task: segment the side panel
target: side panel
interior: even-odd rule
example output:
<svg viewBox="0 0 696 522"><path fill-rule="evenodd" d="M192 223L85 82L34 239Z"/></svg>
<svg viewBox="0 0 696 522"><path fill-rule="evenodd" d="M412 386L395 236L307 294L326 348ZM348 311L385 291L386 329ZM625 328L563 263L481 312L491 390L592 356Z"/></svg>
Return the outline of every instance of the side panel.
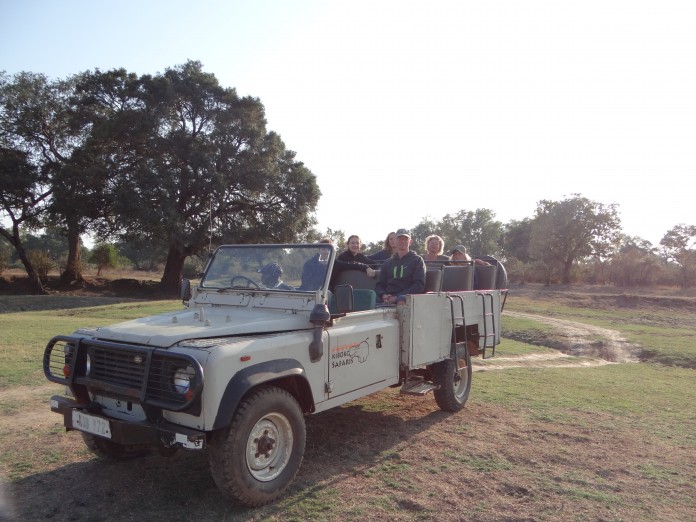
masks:
<svg viewBox="0 0 696 522"><path fill-rule="evenodd" d="M385 387L398 381L399 369L399 326L392 309L385 309L351 313L336 321L335 325L328 329L329 337L329 346L327 363L328 391L327 399L338 397L348 393L358 391L379 383Z"/></svg>
<svg viewBox="0 0 696 522"><path fill-rule="evenodd" d="M410 368L414 368L442 360L450 355L453 321L456 326L477 324L480 337L480 347L491 347L500 343L500 290L489 291L468 291L433 294L409 295L405 303L398 306L400 320L402 325L402 364Z"/></svg>
<svg viewBox="0 0 696 522"><path fill-rule="evenodd" d="M425 365L446 358L450 353L452 329L451 312L450 302L444 294L421 294L408 296L407 303L398 307L401 315L403 327L402 354L407 359L402 362L412 368Z"/></svg>

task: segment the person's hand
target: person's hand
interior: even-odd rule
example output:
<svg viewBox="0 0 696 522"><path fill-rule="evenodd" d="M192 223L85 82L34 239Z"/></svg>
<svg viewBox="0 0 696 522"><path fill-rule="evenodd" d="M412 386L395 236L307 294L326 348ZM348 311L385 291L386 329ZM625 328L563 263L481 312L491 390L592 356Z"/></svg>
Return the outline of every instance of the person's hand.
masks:
<svg viewBox="0 0 696 522"><path fill-rule="evenodd" d="M375 277L376 273L377 272L373 269L369 267L368 267L366 271L367 276L371 278Z"/></svg>

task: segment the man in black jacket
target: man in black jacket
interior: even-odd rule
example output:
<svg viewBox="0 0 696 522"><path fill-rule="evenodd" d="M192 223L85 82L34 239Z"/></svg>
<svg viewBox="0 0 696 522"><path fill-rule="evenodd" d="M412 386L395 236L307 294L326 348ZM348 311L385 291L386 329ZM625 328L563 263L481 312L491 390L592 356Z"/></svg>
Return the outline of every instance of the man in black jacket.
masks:
<svg viewBox="0 0 696 522"><path fill-rule="evenodd" d="M409 231L400 228L397 232L397 252L382 264L380 275L375 287L378 299L384 304L395 304L398 296L406 294L416 294L424 292L426 267L422 257L409 249L412 241Z"/></svg>

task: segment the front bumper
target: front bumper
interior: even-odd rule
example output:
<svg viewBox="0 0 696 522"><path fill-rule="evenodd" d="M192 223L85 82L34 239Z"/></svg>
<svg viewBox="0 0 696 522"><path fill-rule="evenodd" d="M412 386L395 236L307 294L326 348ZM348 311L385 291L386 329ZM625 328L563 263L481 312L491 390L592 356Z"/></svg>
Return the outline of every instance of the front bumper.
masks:
<svg viewBox="0 0 696 522"><path fill-rule="evenodd" d="M63 415L66 431L74 430L92 434L124 446L144 446L172 448L182 448L194 450L204 449L206 437L205 432L178 425L161 420L156 423L127 421L108 417L92 411L85 404L81 404L74 400L63 396L53 396L50 401L52 411ZM75 426L75 411L80 412L84 418L95 420L94 424L85 423L81 426ZM89 426L99 426L96 430Z"/></svg>

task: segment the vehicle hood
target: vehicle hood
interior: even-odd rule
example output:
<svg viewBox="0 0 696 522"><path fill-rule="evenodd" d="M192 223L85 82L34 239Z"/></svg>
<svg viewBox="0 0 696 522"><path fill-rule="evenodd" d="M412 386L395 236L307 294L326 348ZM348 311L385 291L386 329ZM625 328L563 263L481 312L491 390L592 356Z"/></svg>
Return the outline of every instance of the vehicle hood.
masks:
<svg viewBox="0 0 696 522"><path fill-rule="evenodd" d="M311 329L313 326L309 321L308 315L291 313L284 310L243 308L233 309L226 307L204 307L202 321L200 315L202 309L193 309L150 316L99 328L93 331L97 339L161 347L169 347L183 340L208 338Z"/></svg>

